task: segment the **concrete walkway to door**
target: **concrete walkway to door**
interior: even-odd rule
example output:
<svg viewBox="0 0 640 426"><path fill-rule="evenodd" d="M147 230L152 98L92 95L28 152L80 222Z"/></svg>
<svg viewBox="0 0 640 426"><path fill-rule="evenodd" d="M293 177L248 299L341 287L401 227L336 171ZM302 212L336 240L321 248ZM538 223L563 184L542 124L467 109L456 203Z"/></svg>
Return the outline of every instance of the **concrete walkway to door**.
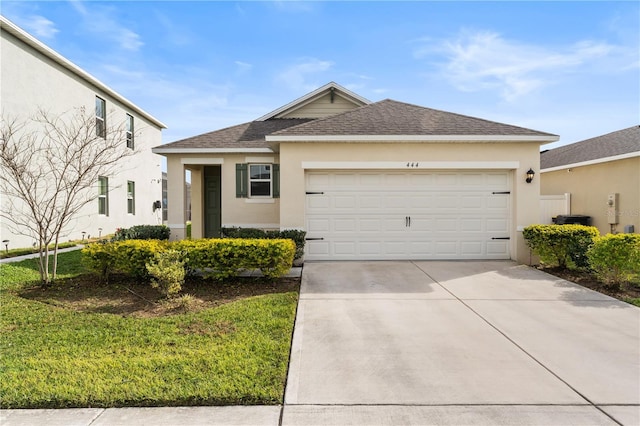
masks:
<svg viewBox="0 0 640 426"><path fill-rule="evenodd" d="M281 424L440 424L550 424L577 425L640 424L640 309L536 270L507 261L469 262L426 261L422 262L329 262L305 264Z"/></svg>

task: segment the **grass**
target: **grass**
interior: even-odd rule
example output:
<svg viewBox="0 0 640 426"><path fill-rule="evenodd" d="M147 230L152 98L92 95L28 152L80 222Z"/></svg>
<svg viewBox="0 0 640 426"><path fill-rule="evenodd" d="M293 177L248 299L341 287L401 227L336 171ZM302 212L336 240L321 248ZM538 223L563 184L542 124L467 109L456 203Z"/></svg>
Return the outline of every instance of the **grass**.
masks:
<svg viewBox="0 0 640 426"><path fill-rule="evenodd" d="M80 311L20 297L20 291L39 279L35 260L0 266L0 391L2 408L38 408L252 404L277 404L282 402L297 296L295 292L269 294L241 299L212 308L180 314L146 318ZM84 272L78 251L59 255L59 276L73 279Z"/></svg>

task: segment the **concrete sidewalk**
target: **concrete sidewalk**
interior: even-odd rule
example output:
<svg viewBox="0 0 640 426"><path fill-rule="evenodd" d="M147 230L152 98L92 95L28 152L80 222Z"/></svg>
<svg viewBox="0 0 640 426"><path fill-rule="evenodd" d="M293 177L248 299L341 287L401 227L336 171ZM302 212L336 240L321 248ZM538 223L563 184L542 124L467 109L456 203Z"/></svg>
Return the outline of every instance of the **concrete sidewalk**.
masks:
<svg viewBox="0 0 640 426"><path fill-rule="evenodd" d="M361 262L307 263L303 269L301 294L296 322L284 406L136 408L49 410L0 410L0 426L38 425L448 425L640 425L640 309L525 266L501 260L497 262Z"/></svg>
<svg viewBox="0 0 640 426"><path fill-rule="evenodd" d="M29 259L34 259L39 257L39 253L30 254L1 259L0 260L0 264L7 263L11 263L18 262ZM57 250L59 254L71 251L80 250L85 247L83 245L78 245L76 246ZM52 254L52 251L49 252Z"/></svg>

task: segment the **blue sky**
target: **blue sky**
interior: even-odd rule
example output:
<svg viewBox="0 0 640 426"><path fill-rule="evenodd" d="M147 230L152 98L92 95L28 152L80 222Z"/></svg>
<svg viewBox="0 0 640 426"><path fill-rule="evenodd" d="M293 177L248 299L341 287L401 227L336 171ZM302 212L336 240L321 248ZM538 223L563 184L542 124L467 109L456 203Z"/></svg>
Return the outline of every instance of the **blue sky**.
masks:
<svg viewBox="0 0 640 426"><path fill-rule="evenodd" d="M391 99L560 134L561 140L545 149L640 124L640 7L637 2L506 2L311 2L123 1L103 2L77 1L2 1L1 14L168 125L162 136L165 143L257 118L332 80L372 101Z"/></svg>

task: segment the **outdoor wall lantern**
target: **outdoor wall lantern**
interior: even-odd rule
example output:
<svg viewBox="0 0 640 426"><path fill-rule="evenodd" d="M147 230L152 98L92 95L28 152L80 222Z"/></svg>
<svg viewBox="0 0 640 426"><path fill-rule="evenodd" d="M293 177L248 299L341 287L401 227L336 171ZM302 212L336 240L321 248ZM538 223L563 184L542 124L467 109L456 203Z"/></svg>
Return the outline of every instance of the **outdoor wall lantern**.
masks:
<svg viewBox="0 0 640 426"><path fill-rule="evenodd" d="M526 181L527 183L531 183L533 180L535 173L531 168L527 171L526 176Z"/></svg>

